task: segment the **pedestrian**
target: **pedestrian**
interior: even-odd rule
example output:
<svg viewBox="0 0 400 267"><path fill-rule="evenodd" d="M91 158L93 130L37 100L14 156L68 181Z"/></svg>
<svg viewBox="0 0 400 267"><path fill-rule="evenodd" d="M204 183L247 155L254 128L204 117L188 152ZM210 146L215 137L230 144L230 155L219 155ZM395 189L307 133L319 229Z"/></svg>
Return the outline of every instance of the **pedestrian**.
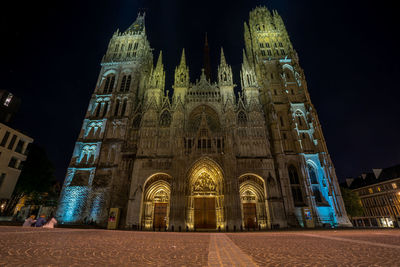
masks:
<svg viewBox="0 0 400 267"><path fill-rule="evenodd" d="M53 227L57 224L57 220L53 217L44 225L43 224L43 228L47 228L50 229L55 228Z"/></svg>
<svg viewBox="0 0 400 267"><path fill-rule="evenodd" d="M42 214L38 219L35 224L35 227L41 227L46 223L46 219L44 214Z"/></svg>
<svg viewBox="0 0 400 267"><path fill-rule="evenodd" d="M32 215L26 219L25 220L25 221L22 226L25 227L29 227L33 226L34 223L36 223L35 216L36 215Z"/></svg>

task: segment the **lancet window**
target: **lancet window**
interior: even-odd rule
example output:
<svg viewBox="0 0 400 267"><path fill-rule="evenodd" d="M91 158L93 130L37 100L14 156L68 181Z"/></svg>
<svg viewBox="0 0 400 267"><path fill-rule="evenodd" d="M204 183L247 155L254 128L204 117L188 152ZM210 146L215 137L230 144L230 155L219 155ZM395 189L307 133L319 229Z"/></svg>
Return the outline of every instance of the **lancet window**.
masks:
<svg viewBox="0 0 400 267"><path fill-rule="evenodd" d="M79 163L92 164L94 163L95 159L96 145L85 145L82 149L81 154L79 159Z"/></svg>
<svg viewBox="0 0 400 267"><path fill-rule="evenodd" d="M131 75L124 75L121 82L120 88L120 92L128 92L130 88L131 80Z"/></svg>
<svg viewBox="0 0 400 267"><path fill-rule="evenodd" d="M110 75L108 76L107 76L104 84L103 93L106 94L111 93L113 89L115 81L115 75Z"/></svg>

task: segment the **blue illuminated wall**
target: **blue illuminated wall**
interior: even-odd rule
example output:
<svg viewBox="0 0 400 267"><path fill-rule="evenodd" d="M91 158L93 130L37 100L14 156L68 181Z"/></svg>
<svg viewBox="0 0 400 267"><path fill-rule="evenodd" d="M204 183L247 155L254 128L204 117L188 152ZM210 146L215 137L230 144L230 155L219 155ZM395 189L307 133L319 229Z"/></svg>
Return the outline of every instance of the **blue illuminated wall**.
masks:
<svg viewBox="0 0 400 267"><path fill-rule="evenodd" d="M337 223L336 212L335 214L333 199L329 194L330 187L329 180L322 166L319 158L319 154L303 154L304 158L305 156L306 163L312 165L317 173L317 176L319 189L323 199L329 204L325 206L315 206L315 212L318 219L321 224L327 224L336 225ZM308 168L306 168L307 172L308 174Z"/></svg>

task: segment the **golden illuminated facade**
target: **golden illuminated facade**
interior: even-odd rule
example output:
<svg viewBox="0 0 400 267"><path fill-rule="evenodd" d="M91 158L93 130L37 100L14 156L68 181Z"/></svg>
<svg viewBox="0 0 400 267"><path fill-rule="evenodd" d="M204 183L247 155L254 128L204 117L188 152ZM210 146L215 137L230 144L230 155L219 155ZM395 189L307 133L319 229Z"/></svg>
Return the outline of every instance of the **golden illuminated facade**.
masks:
<svg viewBox="0 0 400 267"><path fill-rule="evenodd" d="M148 229L157 228L182 229L222 229L290 227L312 227L326 224L346 226L350 225L343 204L334 168L328 153L316 112L309 97L304 76L282 20L278 14L260 6L250 13L250 21L244 25L245 47L240 75L241 87L235 95L234 75L222 49L216 82L210 81L207 68L196 82L192 83L184 50L175 72L172 98L168 97L165 82L165 72L161 53L153 67L153 53L147 40L143 14L124 32L117 31L112 38L102 62L102 67L66 177L57 213L63 223L73 223L91 219L104 225L110 208L121 208L121 227Z"/></svg>

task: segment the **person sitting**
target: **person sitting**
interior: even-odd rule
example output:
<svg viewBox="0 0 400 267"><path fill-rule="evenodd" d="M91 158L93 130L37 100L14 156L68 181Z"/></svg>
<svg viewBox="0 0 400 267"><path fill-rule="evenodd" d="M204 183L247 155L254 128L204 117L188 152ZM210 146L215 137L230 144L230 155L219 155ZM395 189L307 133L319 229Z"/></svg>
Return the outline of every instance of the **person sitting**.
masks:
<svg viewBox="0 0 400 267"><path fill-rule="evenodd" d="M44 225L43 224L43 228L47 228L50 229L55 228L53 227L57 224L57 220L53 217Z"/></svg>
<svg viewBox="0 0 400 267"><path fill-rule="evenodd" d="M35 217L35 215L32 215L26 219L22 226L25 227L32 227L35 222L36 222Z"/></svg>
<svg viewBox="0 0 400 267"><path fill-rule="evenodd" d="M35 227L42 227L46 222L45 214L44 216L43 213L37 221L36 220Z"/></svg>

